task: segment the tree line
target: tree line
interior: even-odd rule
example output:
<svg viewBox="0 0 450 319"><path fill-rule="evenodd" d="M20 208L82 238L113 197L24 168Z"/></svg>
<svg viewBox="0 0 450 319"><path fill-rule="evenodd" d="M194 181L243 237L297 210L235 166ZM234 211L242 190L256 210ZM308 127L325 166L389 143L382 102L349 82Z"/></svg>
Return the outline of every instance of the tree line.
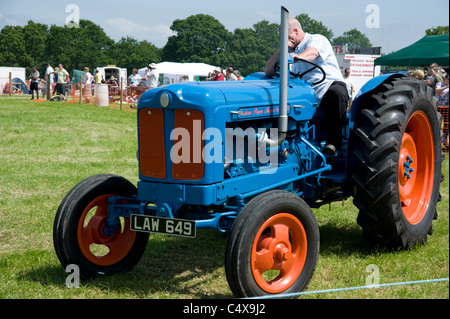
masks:
<svg viewBox="0 0 450 319"><path fill-rule="evenodd" d="M100 26L89 20L80 20L79 27L75 28L37 23L30 20L25 26L5 26L0 32L0 66L9 66L26 67L27 75L35 64L43 72L46 63L56 66L61 62L67 70L82 69L87 66L92 70L96 67L112 64L127 68L129 75L133 68L141 68L152 62L157 63L162 61L183 62L201 62L225 68L229 65L233 65L245 75L264 70L265 64L279 46L278 25L264 20L254 24L252 28L239 28L230 33L217 19L209 15L197 14L184 19L176 19L170 28L174 33L162 49L145 40L139 41L129 36L123 37L117 42L111 39ZM335 45L347 44L351 47L370 47L371 43L365 35L356 29L350 30L335 38L332 31L321 22L310 18L307 14L302 14L297 17L306 32L322 34Z"/></svg>

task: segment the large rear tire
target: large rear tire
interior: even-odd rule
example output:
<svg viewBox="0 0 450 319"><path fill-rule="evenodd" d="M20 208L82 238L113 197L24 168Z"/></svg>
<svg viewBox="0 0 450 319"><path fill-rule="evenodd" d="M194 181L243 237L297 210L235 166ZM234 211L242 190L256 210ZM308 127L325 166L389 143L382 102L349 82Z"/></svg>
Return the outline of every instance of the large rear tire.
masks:
<svg viewBox="0 0 450 319"><path fill-rule="evenodd" d="M363 229L364 237L372 244L395 248L399 247L410 248L427 241L427 234L432 234L432 219L437 216L436 210L441 179L441 146L440 117L436 109L431 88L421 81L403 78L396 78L383 85L368 99L357 120L354 128L355 134L352 147L355 166L352 177L356 186L353 203L359 208L358 223Z"/></svg>

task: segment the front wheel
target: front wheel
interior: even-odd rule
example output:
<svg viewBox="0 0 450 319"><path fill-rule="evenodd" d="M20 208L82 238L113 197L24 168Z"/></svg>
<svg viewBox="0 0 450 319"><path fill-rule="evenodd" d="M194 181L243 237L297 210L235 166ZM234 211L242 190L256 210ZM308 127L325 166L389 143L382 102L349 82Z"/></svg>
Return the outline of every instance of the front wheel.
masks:
<svg viewBox="0 0 450 319"><path fill-rule="evenodd" d="M272 191L262 194L251 200L239 214L230 232L226 249L225 264L226 275L230 287L236 297L248 297L274 294L299 292L306 288L312 277L318 260L320 236L318 226L314 215L310 208L304 201L294 194L283 191Z"/></svg>
<svg viewBox="0 0 450 319"><path fill-rule="evenodd" d="M130 269L141 259L147 244L149 235L145 233L137 233L130 230L129 218L123 218L113 234L105 235L104 229L108 215L108 197L115 196L129 198L137 192L135 186L125 179L119 176L102 174L89 177L77 184L64 198L59 207L54 221L53 238L56 253L61 263L65 267L70 264L75 264L79 267L81 278L89 278L99 274L109 275Z"/></svg>

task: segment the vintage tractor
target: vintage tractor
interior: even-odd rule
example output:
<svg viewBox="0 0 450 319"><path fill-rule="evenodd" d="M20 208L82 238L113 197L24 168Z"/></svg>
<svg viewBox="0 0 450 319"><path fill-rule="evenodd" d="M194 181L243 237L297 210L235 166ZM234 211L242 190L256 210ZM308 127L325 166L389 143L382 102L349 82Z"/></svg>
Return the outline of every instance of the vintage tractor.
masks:
<svg viewBox="0 0 450 319"><path fill-rule="evenodd" d="M82 278L128 270L138 263L146 248L150 232L162 233L195 238L196 229L210 228L229 233L225 256L225 271L230 288L236 297L243 297L297 292L305 290L313 275L319 257L319 227L311 209L335 201L351 197L359 210L358 223L362 228L364 237L372 244L410 248L425 241L432 230L432 221L435 217L441 179L441 140L440 121L431 90L422 82L395 73L374 78L363 87L353 102L342 135L344 145L336 155L326 156L321 152L325 137L323 118L312 84L302 80L302 74L289 74L289 55L287 49L287 28L288 10L281 8L281 56L278 76L268 77L261 73L254 74L241 81L184 83L171 85L147 91L140 99L137 108L139 179L136 187L124 178L113 175L94 175L78 183L63 199L55 217L53 238L57 256L64 267L70 264L78 265ZM321 68L311 63L311 69Z"/></svg>

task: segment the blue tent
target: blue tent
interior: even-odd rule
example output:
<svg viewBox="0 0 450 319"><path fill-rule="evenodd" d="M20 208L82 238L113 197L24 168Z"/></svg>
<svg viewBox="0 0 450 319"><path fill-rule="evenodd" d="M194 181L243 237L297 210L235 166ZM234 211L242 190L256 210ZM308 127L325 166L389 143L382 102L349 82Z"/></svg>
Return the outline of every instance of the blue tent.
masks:
<svg viewBox="0 0 450 319"><path fill-rule="evenodd" d="M28 89L25 83L19 78L13 78L12 81L12 90L19 89L21 90L23 94L29 94L31 93Z"/></svg>

